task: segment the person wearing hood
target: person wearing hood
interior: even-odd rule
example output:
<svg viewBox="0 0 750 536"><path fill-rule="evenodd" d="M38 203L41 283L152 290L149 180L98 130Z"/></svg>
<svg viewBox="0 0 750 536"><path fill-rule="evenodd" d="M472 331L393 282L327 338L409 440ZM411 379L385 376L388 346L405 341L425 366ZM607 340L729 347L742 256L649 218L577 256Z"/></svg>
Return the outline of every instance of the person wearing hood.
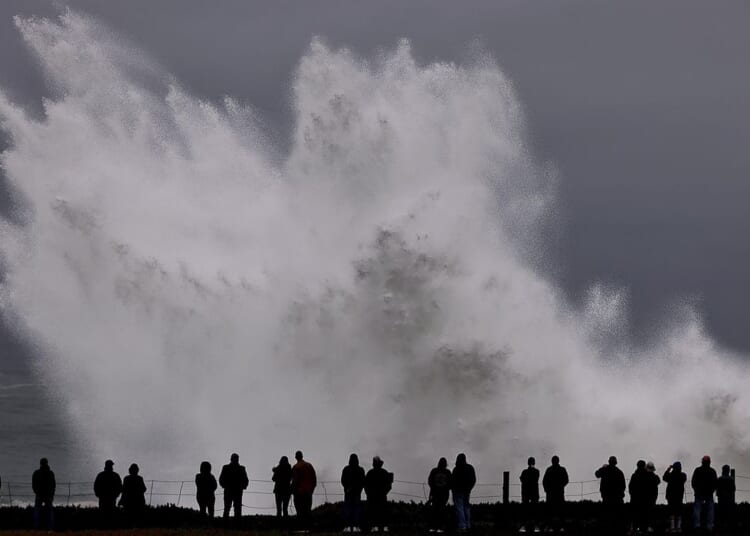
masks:
<svg viewBox="0 0 750 536"><path fill-rule="evenodd" d="M663 476L663 480L667 483L666 492L667 507L669 518L669 532L678 533L682 533L682 523L683 501L687 476L682 470L681 462L676 461L668 467Z"/></svg>
<svg viewBox="0 0 750 536"><path fill-rule="evenodd" d="M123 507L126 514L131 522L137 522L146 506L145 495L147 489L144 480L139 474L139 468L137 464L133 463L129 468L129 474L123 480L122 494L119 503Z"/></svg>
<svg viewBox="0 0 750 536"><path fill-rule="evenodd" d="M218 486L216 479L211 472L212 467L209 461L202 461L199 467L199 473L195 475L196 493L196 497L201 515L206 515L210 518L214 518L215 502L215 492Z"/></svg>
<svg viewBox="0 0 750 536"><path fill-rule="evenodd" d="M618 462L616 456L609 456L608 463L595 471L595 477L600 479L600 492L602 500L603 527L610 533L622 532L623 527L622 518L623 505L626 486L625 478L623 473L617 466Z"/></svg>
<svg viewBox="0 0 750 536"><path fill-rule="evenodd" d="M33 516L34 529L39 529L43 518L49 531L54 530L54 508L53 504L56 487L56 483L55 476L49 465L47 458L40 458L40 467L32 475L32 489L35 495L34 513Z"/></svg>
<svg viewBox="0 0 750 536"><path fill-rule="evenodd" d="M372 461L372 468L367 473L365 479L365 492L367 499L367 508L371 532L378 532L381 527L385 533L389 531L388 524L388 501L387 496L391 489L394 480L393 474L383 468L384 462L379 456L375 456Z"/></svg>
<svg viewBox="0 0 750 536"><path fill-rule="evenodd" d="M343 468L341 476L341 484L344 489L344 521L345 523L344 532L360 532L362 504L361 503L361 497L365 484L365 473L364 468L360 466L357 454L351 453L348 464Z"/></svg>
<svg viewBox="0 0 750 536"><path fill-rule="evenodd" d="M722 475L717 479L717 516L719 528L723 530L730 530L734 528L735 502L736 488L735 481L731 474L731 469L729 465L722 465Z"/></svg>
<svg viewBox="0 0 750 536"><path fill-rule="evenodd" d="M476 483L476 475L474 467L468 463L464 452L457 455L453 475L453 480L452 485L454 506L456 511L459 532L464 532L471 528L471 521L470 500L471 492Z"/></svg>
<svg viewBox="0 0 750 536"><path fill-rule="evenodd" d="M448 468L446 457L440 458L436 467L431 470L428 477L429 497L428 503L431 507L430 532L444 532L447 524L447 505L451 488L452 473Z"/></svg>
<svg viewBox="0 0 750 536"><path fill-rule="evenodd" d="M711 460L710 456L704 455L701 461L701 465L695 469L691 479L691 483L694 493L693 526L697 530L701 528L701 521L703 508L705 505L706 513L706 527L708 531L712 531L714 527L714 492L716 491L718 478L716 472L711 466Z"/></svg>
<svg viewBox="0 0 750 536"><path fill-rule="evenodd" d="M288 508L292 492L291 488L292 474L292 467L289 462L287 456L282 456L279 461L278 465L272 469L272 481L274 482L273 493L275 498L276 510L276 514L277 518L288 518Z"/></svg>

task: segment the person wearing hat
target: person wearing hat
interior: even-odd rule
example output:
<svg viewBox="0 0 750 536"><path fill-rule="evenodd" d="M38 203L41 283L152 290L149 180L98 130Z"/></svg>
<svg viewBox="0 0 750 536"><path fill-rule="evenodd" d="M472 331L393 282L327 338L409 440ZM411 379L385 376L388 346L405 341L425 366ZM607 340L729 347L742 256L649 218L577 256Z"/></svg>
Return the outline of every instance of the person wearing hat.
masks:
<svg viewBox="0 0 750 536"><path fill-rule="evenodd" d="M129 474L123 478L122 493L119 503L123 507L130 522L138 522L146 506L145 495L147 488L143 479L139 474L139 466L134 463L129 466Z"/></svg>
<svg viewBox="0 0 750 536"><path fill-rule="evenodd" d="M447 511L447 505L452 484L452 474L448 467L447 458L441 457L436 466L430 471L427 483L429 487L429 499L428 503L431 507L430 532L444 532L447 527L448 518Z"/></svg>
<svg viewBox="0 0 750 536"><path fill-rule="evenodd" d="M47 530L54 530L54 511L53 502L56 488L56 484L54 472L50 468L47 458L41 458L40 463L40 467L32 474L32 488L35 495L34 516L34 529L39 529L42 517L47 524Z"/></svg>
<svg viewBox="0 0 750 536"><path fill-rule="evenodd" d="M118 497L122 491L122 482L119 474L114 471L114 462L111 460L106 460L104 470L97 475L94 484L94 491L95 495L99 500L99 509L102 514L110 515L113 514L116 508L116 502Z"/></svg>
<svg viewBox="0 0 750 536"><path fill-rule="evenodd" d="M695 500L693 514L693 525L696 530L701 528L701 520L703 508L705 505L706 515L706 526L707 530L712 531L714 527L714 492L716 491L718 478L716 472L711 466L711 460L710 456L704 455L701 461L701 465L694 470L691 481L691 485L694 491Z"/></svg>
<svg viewBox="0 0 750 536"><path fill-rule="evenodd" d="M383 468L384 462L379 456L374 456L372 463L372 469L369 470L365 478L365 492L367 499L367 509L371 532L377 532L382 526L383 532L388 532L388 504L387 495L392 488L393 480L393 474Z"/></svg>
<svg viewBox="0 0 750 536"><path fill-rule="evenodd" d="M682 533L682 515L685 486L687 476L682 470L681 462L676 461L668 467L663 476L663 480L667 483L666 492L667 505L670 525L668 531L674 533Z"/></svg>
<svg viewBox="0 0 750 536"><path fill-rule="evenodd" d="M623 472L617 466L618 462L616 456L610 456L608 460L608 464L604 465L595 471L595 477L600 479L600 492L603 506L602 511L603 516L602 523L610 535L611 533L622 532L623 524L622 515L626 483Z"/></svg>

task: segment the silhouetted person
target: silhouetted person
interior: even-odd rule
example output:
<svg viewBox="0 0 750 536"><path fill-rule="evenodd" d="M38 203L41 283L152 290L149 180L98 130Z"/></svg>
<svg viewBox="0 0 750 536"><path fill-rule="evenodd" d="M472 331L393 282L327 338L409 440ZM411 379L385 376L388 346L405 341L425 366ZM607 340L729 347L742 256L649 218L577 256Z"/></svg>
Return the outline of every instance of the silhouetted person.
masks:
<svg viewBox="0 0 750 536"><path fill-rule="evenodd" d="M648 464L643 460L639 460L635 471L631 477L628 488L630 495L630 499L633 516L633 526L635 531L653 531L651 524L652 511L655 505L658 492L659 478L654 472L653 464Z"/></svg>
<svg viewBox="0 0 750 536"><path fill-rule="evenodd" d="M714 526L714 495L717 485L717 475L715 470L710 466L711 462L710 456L706 455L702 458L701 465L695 469L691 479L691 485L694 491L693 527L698 530L701 526L702 509L704 505L706 508L706 526L707 530L712 531Z"/></svg>
<svg viewBox="0 0 750 536"><path fill-rule="evenodd" d="M561 521L564 511L565 497L564 492L565 488L569 482L569 478L566 469L559 462L559 457L555 455L551 459L551 465L546 470L543 478L542 483L546 496L546 500L551 529L560 528L563 521Z"/></svg>
<svg viewBox="0 0 750 536"><path fill-rule="evenodd" d="M361 513L362 509L361 498L365 482L365 473L364 468L360 466L358 456L353 453L350 456L348 465L343 468L341 476L341 483L344 490L344 517L345 525L344 532L359 532L361 523Z"/></svg>
<svg viewBox="0 0 750 536"><path fill-rule="evenodd" d="M229 518L230 509L234 508L234 514L236 519L241 518L242 513L242 499L243 491L249 486L249 479L245 467L239 464L239 454L233 453L230 457L230 463L223 466L219 479L219 483L224 491L224 505L223 518Z"/></svg>
<svg viewBox="0 0 750 536"><path fill-rule="evenodd" d="M195 475L196 493L196 499L198 503L201 515L208 515L209 518L213 518L215 510L215 492L218 486L216 479L211 472L212 468L211 464L207 461L203 461L200 465L199 472Z"/></svg>
<svg viewBox="0 0 750 536"><path fill-rule="evenodd" d="M732 529L734 524L736 487L734 478L732 478L730 465L722 465L722 475L718 478L716 491L717 499L717 514L718 524L721 529Z"/></svg>
<svg viewBox="0 0 750 536"><path fill-rule="evenodd" d="M600 479L600 492L602 500L603 526L609 533L618 533L623 531L623 506L626 487L626 481L623 473L617 466L617 458L614 456L610 456L607 464L595 471L595 477Z"/></svg>
<svg viewBox="0 0 750 536"><path fill-rule="evenodd" d="M277 517L288 517L288 508L291 496L292 469L287 456L282 456L277 466L272 469L274 486L273 491L275 499Z"/></svg>
<svg viewBox="0 0 750 536"><path fill-rule="evenodd" d="M387 496L392 487L393 481L393 474L387 471L383 467L383 460L378 456L374 456L372 463L372 468L367 472L365 480L365 491L367 498L367 508L371 531L376 532L382 527L384 532L388 532L388 505Z"/></svg>
<svg viewBox="0 0 750 536"><path fill-rule="evenodd" d="M115 511L117 498L122 493L122 482L119 474L114 471L114 462L111 460L106 460L104 470L97 475L94 484L94 492L99 501L99 505L100 513L104 516L107 521L111 521L111 517Z"/></svg>
<svg viewBox="0 0 750 536"><path fill-rule="evenodd" d="M476 475L474 467L467 462L465 453L461 453L457 456L453 472L453 480L452 485L454 506L456 510L458 526L458 530L462 532L471 528L470 495L476 483Z"/></svg>
<svg viewBox="0 0 750 536"><path fill-rule="evenodd" d="M131 522L139 520L146 506L145 495L147 489L144 480L139 474L139 468L137 464L133 463L129 468L129 474L124 477L122 485L122 493L119 503L123 508L127 516Z"/></svg>
<svg viewBox="0 0 750 536"><path fill-rule="evenodd" d="M537 511L539 500L539 482L540 472L535 466L535 457L528 457L528 467L522 471L520 476L521 486L521 495L523 523L520 528L520 532L525 532L530 529L537 530Z"/></svg>
<svg viewBox="0 0 750 536"><path fill-rule="evenodd" d="M430 532L444 532L447 524L447 505L451 488L452 473L448 468L446 457L440 458L436 467L431 470L428 477L429 495L429 501L431 513L430 526Z"/></svg>
<svg viewBox="0 0 750 536"><path fill-rule="evenodd" d="M50 469L47 458L40 458L40 467L32 474L32 488L35 495L34 516L34 528L39 529L43 519L49 531L54 529L54 508L53 504L56 486L56 482L54 472Z"/></svg>
<svg viewBox="0 0 750 536"><path fill-rule="evenodd" d="M297 522L301 528L307 529L310 521L313 494L317 484L317 479L314 467L308 462L304 460L302 451L296 451L295 456L296 462L292 469L292 492L294 499L294 503L297 514Z"/></svg>
<svg viewBox="0 0 750 536"><path fill-rule="evenodd" d="M682 467L680 462L676 461L666 470L663 476L663 480L667 483L666 492L667 507L668 511L670 525L669 530L678 533L682 531L682 524L683 502L685 490L685 484L688 476L682 471Z"/></svg>

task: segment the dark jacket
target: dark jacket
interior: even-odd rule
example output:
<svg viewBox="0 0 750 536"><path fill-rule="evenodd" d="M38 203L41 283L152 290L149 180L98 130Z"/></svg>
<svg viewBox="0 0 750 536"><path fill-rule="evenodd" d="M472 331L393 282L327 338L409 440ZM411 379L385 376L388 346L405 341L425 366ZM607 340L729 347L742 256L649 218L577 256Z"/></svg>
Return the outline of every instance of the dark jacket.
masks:
<svg viewBox="0 0 750 536"><path fill-rule="evenodd" d="M56 486L56 482L54 472L48 467L41 467L35 471L32 476L32 488L34 493L39 497L46 498L50 498L54 497Z"/></svg>
<svg viewBox="0 0 750 536"><path fill-rule="evenodd" d="M660 483L660 479L655 473L647 471L645 468L638 468L631 477L628 488L631 499L631 503L642 504L655 504L658 493L658 486Z"/></svg>
<svg viewBox="0 0 750 536"><path fill-rule="evenodd" d="M220 474L219 481L220 486L224 489L226 493L235 494L239 494L249 486L249 480L245 466L241 465L238 463L231 462L223 466Z"/></svg>
<svg viewBox="0 0 750 536"><path fill-rule="evenodd" d="M667 483L666 492L666 499L669 504L680 504L683 502L685 489L685 485L687 478L686 473L672 469L668 469L663 476L663 480Z"/></svg>
<svg viewBox="0 0 750 536"><path fill-rule="evenodd" d="M291 495L292 467L289 463L284 464L280 464L272 469L273 474L272 479L274 483L273 492L275 494L279 494L285 496Z"/></svg>
<svg viewBox="0 0 750 536"><path fill-rule="evenodd" d="M124 477L122 487L122 495L119 503L127 509L139 508L145 506L145 494L147 490L144 480L140 475L128 475Z"/></svg>
<svg viewBox="0 0 750 536"><path fill-rule="evenodd" d="M559 503L564 502L564 489L570 481L566 470L563 466L557 465L558 466L552 465L546 469L542 482L543 488L546 494L547 502Z"/></svg>
<svg viewBox="0 0 750 536"><path fill-rule="evenodd" d="M736 487L734 479L727 475L723 475L717 479L717 490L716 488L718 502L721 504L735 504L735 499Z"/></svg>
<svg viewBox="0 0 750 536"><path fill-rule="evenodd" d="M691 485L694 491L696 499L707 499L712 498L717 486L717 475L715 470L711 466L703 465L695 469L691 481Z"/></svg>
<svg viewBox="0 0 750 536"><path fill-rule="evenodd" d="M343 468L341 478L341 483L344 489L346 496L360 497L365 485L365 469L359 465L353 465L349 464Z"/></svg>
<svg viewBox="0 0 750 536"><path fill-rule="evenodd" d="M455 493L469 495L476 483L476 475L474 467L470 464L466 463L457 463L453 469L452 478L452 488Z"/></svg>
<svg viewBox="0 0 750 536"><path fill-rule="evenodd" d="M430 472L428 478L428 485L430 489L430 498L440 499L447 501L453 483L451 471L446 467L435 467Z"/></svg>
<svg viewBox="0 0 750 536"><path fill-rule="evenodd" d="M213 474L208 472L204 473L197 473L195 477L196 491L196 499L199 501L209 500L215 498L215 492L218 486L216 479Z"/></svg>
<svg viewBox="0 0 750 536"><path fill-rule="evenodd" d="M292 491L294 494L305 495L312 495L317 485L317 477L314 467L308 462L304 460L299 460L292 468Z"/></svg>
<svg viewBox="0 0 750 536"><path fill-rule="evenodd" d="M595 473L595 477L600 479L600 492L603 502L608 503L619 503L623 502L626 486L624 474L616 465L609 464L598 469Z"/></svg>
<svg viewBox="0 0 750 536"><path fill-rule="evenodd" d="M385 500L389 491L391 490L393 481L393 474L381 467L369 469L366 475L365 482L365 491L368 500Z"/></svg>
<svg viewBox="0 0 750 536"><path fill-rule="evenodd" d="M106 469L97 475L94 484L94 494L100 499L105 499L114 500L119 496L122 491L122 482L119 474L110 469Z"/></svg>
<svg viewBox="0 0 750 536"><path fill-rule="evenodd" d="M521 486L521 492L522 502L537 502L539 499L539 480L540 472L536 467L530 466L523 470L520 476Z"/></svg>

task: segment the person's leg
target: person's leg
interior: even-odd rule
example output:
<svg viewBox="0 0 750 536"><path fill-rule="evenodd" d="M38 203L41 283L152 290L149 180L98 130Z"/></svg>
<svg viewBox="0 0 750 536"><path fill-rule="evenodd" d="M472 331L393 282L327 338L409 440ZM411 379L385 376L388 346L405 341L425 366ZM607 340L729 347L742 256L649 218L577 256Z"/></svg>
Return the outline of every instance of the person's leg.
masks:
<svg viewBox="0 0 750 536"><path fill-rule="evenodd" d="M55 515L54 510L53 497L48 500L47 506L49 510L48 517L49 527L48 525L48 530L54 530L55 524Z"/></svg>
<svg viewBox="0 0 750 536"><path fill-rule="evenodd" d="M209 518L213 518L215 513L215 496L212 495L206 502L207 502L207 510Z"/></svg>
<svg viewBox="0 0 750 536"><path fill-rule="evenodd" d="M714 527L714 501L712 496L706 502L707 510L706 523L708 531L712 531Z"/></svg>
<svg viewBox="0 0 750 536"><path fill-rule="evenodd" d="M290 497L292 497L288 494L284 494L282 502L282 509L283 517L286 518L288 517L288 509L290 501Z"/></svg>
<svg viewBox="0 0 750 536"><path fill-rule="evenodd" d="M701 511L702 507L700 499L696 498L694 502L693 515L693 525L694 529L699 529L701 525Z"/></svg>
<svg viewBox="0 0 750 536"><path fill-rule="evenodd" d="M35 502L33 516L33 527L35 530L39 530L40 526L41 509L42 505L42 501L41 497L37 496L35 498Z"/></svg>
<svg viewBox="0 0 750 536"><path fill-rule="evenodd" d="M235 517L239 519L240 518L242 517L242 498L243 494L241 490L235 497L234 500L234 509Z"/></svg>
<svg viewBox="0 0 750 536"><path fill-rule="evenodd" d="M201 515L205 515L206 513L207 504L205 500L204 499L200 499L196 502L198 502L199 508L199 512Z"/></svg>
<svg viewBox="0 0 750 536"><path fill-rule="evenodd" d="M466 517L465 513L464 506L463 494L454 492L453 495L454 509L455 507L458 529L460 530L464 530L467 528Z"/></svg>
<svg viewBox="0 0 750 536"><path fill-rule="evenodd" d="M276 516L277 518L281 517L282 513L282 503L283 499L281 494L279 493L274 493L275 502L276 508Z"/></svg>
<svg viewBox="0 0 750 536"><path fill-rule="evenodd" d="M225 490L224 497L224 507L223 518L228 518L232 504L232 494L229 492Z"/></svg>

